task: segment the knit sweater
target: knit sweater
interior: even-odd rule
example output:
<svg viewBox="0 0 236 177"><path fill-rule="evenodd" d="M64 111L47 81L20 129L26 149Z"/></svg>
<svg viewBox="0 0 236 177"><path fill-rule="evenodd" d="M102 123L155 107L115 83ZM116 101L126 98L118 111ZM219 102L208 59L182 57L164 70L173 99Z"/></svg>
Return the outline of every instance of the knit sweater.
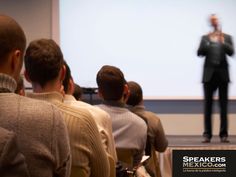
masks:
<svg viewBox="0 0 236 177"><path fill-rule="evenodd" d="M16 133L17 137L17 143L20 151L25 157L29 172L31 177L51 177L55 176L66 177L70 175L70 151L68 135L65 123L59 110L54 106L46 102L35 100L17 95L12 93L16 87L16 83L14 79L9 76L4 74L0 74L0 126Z"/></svg>
<svg viewBox="0 0 236 177"><path fill-rule="evenodd" d="M70 142L72 157L72 166L71 175L80 177L77 172L82 170L85 173L86 177L109 177L109 165L105 150L102 145L101 139L95 122L88 111L84 109L76 109L63 103L63 96L57 92L49 92L47 93L30 93L26 96L37 99L49 101L58 107L61 111L64 117L65 122L66 122L69 134Z"/></svg>
<svg viewBox="0 0 236 177"><path fill-rule="evenodd" d="M14 132L12 132L0 127L0 171L1 177L29 177L28 171L24 156L19 151L17 144L17 138Z"/></svg>
<svg viewBox="0 0 236 177"><path fill-rule="evenodd" d="M146 143L147 133L147 127L145 122L139 117L130 111L122 105L119 105L119 103L106 102L106 104L101 104L97 106L108 113L109 113L110 116L112 120L112 125L113 135L115 140L115 144L117 148L127 148L134 149L138 151L134 156L134 166L139 164L140 161L144 153Z"/></svg>
<svg viewBox="0 0 236 177"><path fill-rule="evenodd" d="M79 109L82 108L83 108L89 111L94 119L98 127L98 129L100 133L103 145L107 153L111 155L112 158L116 161L117 161L116 149L115 148L114 138L112 134L112 124L110 116L108 113L97 107L81 101L77 101L72 95L65 95L64 99L64 103L68 105L72 106Z"/></svg>

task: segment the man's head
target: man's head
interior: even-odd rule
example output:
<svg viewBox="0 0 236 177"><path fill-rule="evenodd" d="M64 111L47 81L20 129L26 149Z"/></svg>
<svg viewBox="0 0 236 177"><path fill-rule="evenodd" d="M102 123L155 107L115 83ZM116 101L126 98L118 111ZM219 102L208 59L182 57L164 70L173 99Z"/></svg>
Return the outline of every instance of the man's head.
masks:
<svg viewBox="0 0 236 177"><path fill-rule="evenodd" d="M106 100L113 101L117 101L121 99L122 97L127 96L128 92L128 87L126 83L126 81L122 72L120 69L114 66L113 66L106 65L102 67L97 74L97 78L96 79L98 87L99 93L105 101Z"/></svg>
<svg viewBox="0 0 236 177"><path fill-rule="evenodd" d="M217 14L211 14L210 17L210 23L213 28L218 29L219 24L219 20L217 16L215 15Z"/></svg>
<svg viewBox="0 0 236 177"><path fill-rule="evenodd" d="M127 83L129 88L130 94L128 99L126 103L127 103L127 105L135 106L140 104L143 100L143 95L141 86L137 83L133 81L130 81Z"/></svg>
<svg viewBox="0 0 236 177"><path fill-rule="evenodd" d="M17 82L22 67L24 51L26 46L26 38L24 33L22 29L18 23L13 19L10 17L2 15L0 15L0 72L12 76Z"/></svg>
<svg viewBox="0 0 236 177"><path fill-rule="evenodd" d="M39 84L42 88L47 84L58 80L63 81L65 72L65 68L63 71L64 66L64 62L63 55L60 48L53 40L49 39L38 39L40 40L35 40L31 42L26 50L25 59L25 65L26 73L25 71L26 79L29 81L34 84L35 83Z"/></svg>

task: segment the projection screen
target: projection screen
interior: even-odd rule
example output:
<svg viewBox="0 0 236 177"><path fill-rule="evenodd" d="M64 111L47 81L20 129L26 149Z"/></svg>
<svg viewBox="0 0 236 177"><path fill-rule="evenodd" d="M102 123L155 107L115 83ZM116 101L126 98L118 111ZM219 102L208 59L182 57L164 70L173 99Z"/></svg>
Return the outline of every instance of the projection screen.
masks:
<svg viewBox="0 0 236 177"><path fill-rule="evenodd" d="M103 65L113 65L119 67L124 73L127 81L132 80L137 82L143 87L144 97L147 99L155 99L159 98L168 99L195 99L202 98L203 94L203 90L201 81L204 58L200 58L196 54L200 41L201 36L207 33L211 30L208 19L210 14L214 13L219 16L223 32L230 34L235 40L236 36L236 1L234 0L131 0L60 0L59 7L60 29L60 44L66 60L70 66L74 80L82 87L97 87L96 82L96 74ZM228 58L231 80L229 91L230 98L236 97L236 64L235 57Z"/></svg>

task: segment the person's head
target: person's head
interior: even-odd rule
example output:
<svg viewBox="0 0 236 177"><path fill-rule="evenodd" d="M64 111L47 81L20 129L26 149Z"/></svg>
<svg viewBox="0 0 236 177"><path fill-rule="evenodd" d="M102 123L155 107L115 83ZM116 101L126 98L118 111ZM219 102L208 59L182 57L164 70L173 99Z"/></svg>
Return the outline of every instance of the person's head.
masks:
<svg viewBox="0 0 236 177"><path fill-rule="evenodd" d="M97 74L96 80L97 82L99 93L99 94L104 100L115 101L120 101L123 97L124 99L128 96L129 92L127 84L123 74L121 70L118 67L106 65L102 67Z"/></svg>
<svg viewBox="0 0 236 177"><path fill-rule="evenodd" d="M25 96L25 92L24 81L23 76L20 76L18 82L17 83L17 87L15 91L15 93L20 95Z"/></svg>
<svg viewBox="0 0 236 177"><path fill-rule="evenodd" d="M17 82L19 77L22 66L23 60L24 51L26 46L26 38L24 33L22 29L18 23L13 19L10 17L4 15L0 15L0 72L9 75L15 79Z"/></svg>
<svg viewBox="0 0 236 177"><path fill-rule="evenodd" d="M128 105L135 106L141 104L143 100L143 95L141 86L137 83L133 81L130 81L127 83L129 88L130 94L128 99L126 103Z"/></svg>
<svg viewBox="0 0 236 177"><path fill-rule="evenodd" d="M34 85L38 85L39 86L43 89L49 85L53 87L54 87L56 83L58 90L60 85L61 86L62 86L62 82L64 79L65 73L65 69L63 55L61 50L59 46L51 39L38 39L40 40L35 40L31 42L26 50L25 58L24 63L25 61L25 76L28 81L32 83L34 90Z"/></svg>
<svg viewBox="0 0 236 177"><path fill-rule="evenodd" d="M74 92L74 84L73 79L72 77L70 68L68 64L64 61L65 69L66 67L65 77L63 81L64 90L66 94L68 94L72 95Z"/></svg>
<svg viewBox="0 0 236 177"><path fill-rule="evenodd" d="M82 95L83 93L82 89L78 84L74 84L74 91L73 96L74 96L76 100L81 100L82 99Z"/></svg>
<svg viewBox="0 0 236 177"><path fill-rule="evenodd" d="M219 20L216 14L211 14L209 19L210 21L211 26L215 29L218 29L219 25Z"/></svg>

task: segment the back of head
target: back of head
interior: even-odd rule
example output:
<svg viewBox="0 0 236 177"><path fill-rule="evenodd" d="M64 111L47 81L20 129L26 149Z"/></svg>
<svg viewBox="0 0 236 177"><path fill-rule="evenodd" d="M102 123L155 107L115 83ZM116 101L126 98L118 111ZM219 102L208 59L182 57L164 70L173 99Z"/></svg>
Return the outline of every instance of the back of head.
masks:
<svg viewBox="0 0 236 177"><path fill-rule="evenodd" d="M7 57L9 54L11 52L15 50L19 50L22 52L22 56L26 46L26 38L24 33L22 29L18 23L13 19L10 17L4 15L0 15L0 65L6 62Z"/></svg>
<svg viewBox="0 0 236 177"><path fill-rule="evenodd" d="M124 76L121 70L118 68L114 66L104 65L99 71L97 74L97 78L96 79L98 86L99 92L101 93L104 100L109 100L116 101L122 98L124 89L124 86L126 83Z"/></svg>
<svg viewBox="0 0 236 177"><path fill-rule="evenodd" d="M43 88L47 82L52 81L58 77L60 70L62 67L64 63L63 55L60 48L53 40L49 39L40 39L38 40L32 41L29 45L26 51L25 58L25 65L26 71L31 82L39 83Z"/></svg>
<svg viewBox="0 0 236 177"><path fill-rule="evenodd" d="M128 99L126 103L129 105L134 106L139 105L141 103L143 99L143 95L141 86L137 83L133 81L131 81L127 83L129 88L130 94Z"/></svg>

